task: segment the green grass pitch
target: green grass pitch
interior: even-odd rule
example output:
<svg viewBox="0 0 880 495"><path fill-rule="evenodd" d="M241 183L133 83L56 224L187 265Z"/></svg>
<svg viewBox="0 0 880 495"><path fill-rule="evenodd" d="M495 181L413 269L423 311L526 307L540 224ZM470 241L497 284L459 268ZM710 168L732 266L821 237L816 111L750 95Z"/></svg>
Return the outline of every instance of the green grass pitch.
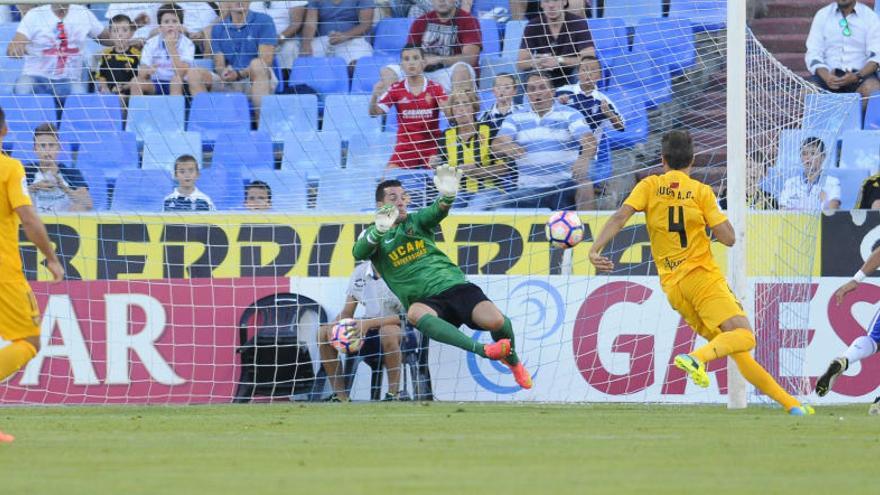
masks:
<svg viewBox="0 0 880 495"><path fill-rule="evenodd" d="M358 494L480 494L615 493L662 494L877 493L880 417L867 416L867 405L819 408L815 417L790 418L777 409L756 407L734 412L719 406L486 404L480 403L436 403L356 404L293 404L166 407L110 406L0 409L0 428L17 436L14 444L0 445L0 491L5 494L302 494L325 493Z"/></svg>

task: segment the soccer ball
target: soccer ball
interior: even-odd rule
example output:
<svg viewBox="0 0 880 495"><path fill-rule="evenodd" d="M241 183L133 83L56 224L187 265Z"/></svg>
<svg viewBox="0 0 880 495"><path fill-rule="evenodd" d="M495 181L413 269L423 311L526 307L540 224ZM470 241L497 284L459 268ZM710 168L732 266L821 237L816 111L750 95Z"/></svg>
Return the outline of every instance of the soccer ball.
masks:
<svg viewBox="0 0 880 495"><path fill-rule="evenodd" d="M341 320L334 325L331 332L330 344L340 352L347 354L355 353L359 351L363 343L362 339L358 336L356 331L357 323L355 319L346 318Z"/></svg>
<svg viewBox="0 0 880 495"><path fill-rule="evenodd" d="M552 246L565 249L573 247L582 241L584 237L584 228L583 224L575 212L569 211L557 211L550 216L545 226L546 237Z"/></svg>

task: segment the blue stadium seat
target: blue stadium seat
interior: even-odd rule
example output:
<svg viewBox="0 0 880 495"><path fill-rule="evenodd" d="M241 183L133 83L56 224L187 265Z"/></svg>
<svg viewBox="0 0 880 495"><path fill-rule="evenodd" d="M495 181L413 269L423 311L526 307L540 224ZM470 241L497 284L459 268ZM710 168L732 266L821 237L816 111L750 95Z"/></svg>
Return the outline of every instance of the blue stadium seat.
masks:
<svg viewBox="0 0 880 495"><path fill-rule="evenodd" d="M669 72L654 65L648 55L644 53L633 53L615 58L609 68L611 79L610 89L621 90L633 96L642 96L648 104L648 109L653 108L672 99L671 81Z"/></svg>
<svg viewBox="0 0 880 495"><path fill-rule="evenodd" d="M199 132L173 132L157 134L149 134L144 137L144 143L142 159L142 169L158 169L166 171L173 171L176 158L184 154L193 155L201 167L203 163L202 150L202 139Z"/></svg>
<svg viewBox="0 0 880 495"><path fill-rule="evenodd" d="M849 210L855 208L857 199L860 193L863 181L871 175L871 171L866 169L841 169L829 169L826 173L830 176L835 177L840 181L841 191L841 210Z"/></svg>
<svg viewBox="0 0 880 495"><path fill-rule="evenodd" d="M373 117L369 115L369 106L371 95L328 95L325 102L322 131L337 131L343 140L354 134L364 134L381 131L382 122L381 117Z"/></svg>
<svg viewBox="0 0 880 495"><path fill-rule="evenodd" d="M357 212L375 209L375 194L376 176L361 169L342 169L338 170L326 170L321 172L316 204L316 210L323 211L346 212Z"/></svg>
<svg viewBox="0 0 880 495"><path fill-rule="evenodd" d="M345 60L339 57L299 57L294 61L291 71L289 82L290 86L301 85L307 85L322 95L338 93L349 93L348 69Z"/></svg>
<svg viewBox="0 0 880 495"><path fill-rule="evenodd" d="M7 125L10 132L31 132L39 125L45 123L57 124L58 115L54 96L40 95L22 95L20 96L0 96L0 105L5 113Z"/></svg>
<svg viewBox="0 0 880 495"><path fill-rule="evenodd" d="M249 170L242 173L246 183L255 180L260 180L269 184L272 194L273 211L281 211L299 212L307 210L307 194L308 180L305 174L289 170Z"/></svg>
<svg viewBox="0 0 880 495"><path fill-rule="evenodd" d="M493 91L490 89L486 90L480 91L479 95L480 101L480 114L489 110L495 103L495 96Z"/></svg>
<svg viewBox="0 0 880 495"><path fill-rule="evenodd" d="M265 131L223 132L218 134L214 147L211 168L224 167L231 169L265 169L270 170L274 169L274 156L273 143L270 135Z"/></svg>
<svg viewBox="0 0 880 495"><path fill-rule="evenodd" d="M341 162L341 139L339 133L332 131L313 133L297 133L285 140L282 164L282 169L288 171L297 170L310 177L317 177L321 171L330 168L340 168Z"/></svg>
<svg viewBox="0 0 880 495"><path fill-rule="evenodd" d="M93 204L94 211L104 211L108 210L110 205L109 200L109 188L107 179L104 170L92 168L83 168L77 167L80 170L87 185Z"/></svg>
<svg viewBox="0 0 880 495"><path fill-rule="evenodd" d="M396 141L396 135L392 133L380 132L366 135L354 135L349 137L345 165L346 169L359 169L373 172L378 177L386 167L393 153Z"/></svg>
<svg viewBox="0 0 880 495"><path fill-rule="evenodd" d="M108 23L111 19L106 19L106 13L108 9L109 5L108 3L89 3L89 8L99 21L105 21L105 19Z"/></svg>
<svg viewBox="0 0 880 495"><path fill-rule="evenodd" d="M167 170L133 170L119 176L116 181L111 204L111 210L129 212L161 212L163 208L163 200L175 188L175 183Z"/></svg>
<svg viewBox="0 0 880 495"><path fill-rule="evenodd" d="M819 130L825 130L837 132L862 128L861 111L861 96L857 93L823 93L821 94L806 94L804 100L804 116L802 124L802 129Z"/></svg>
<svg viewBox="0 0 880 495"><path fill-rule="evenodd" d="M722 29L726 26L727 10L727 0L671 0L669 12L669 18L681 18L688 19L696 32L711 31Z"/></svg>
<svg viewBox="0 0 880 495"><path fill-rule="evenodd" d="M528 24L528 20L510 20L505 25L502 52L502 59L509 62L514 62L518 59L518 55L522 40L525 28Z"/></svg>
<svg viewBox="0 0 880 495"><path fill-rule="evenodd" d="M274 141L281 142L295 132L318 131L318 99L316 95L308 94L301 95L274 95L264 96L261 103L259 130L268 132Z"/></svg>
<svg viewBox="0 0 880 495"><path fill-rule="evenodd" d="M625 123L625 129L621 131L610 129L606 130L605 139L610 146L611 150L630 148L638 144L646 142L649 134L649 122L643 96L634 97L622 91L612 90L606 93L608 97L614 104L623 116Z"/></svg>
<svg viewBox="0 0 880 495"><path fill-rule="evenodd" d="M660 66L667 66L673 75L681 73L685 70L694 66L696 61L696 52L694 34L691 24L687 19L641 19L635 29L633 52L643 52L648 54L655 65Z"/></svg>
<svg viewBox="0 0 880 495"><path fill-rule="evenodd" d="M13 93L14 85L23 68L24 60L11 58L6 56L7 46L14 36L18 27L18 23L2 23L0 26L0 95L8 95Z"/></svg>
<svg viewBox="0 0 880 495"><path fill-rule="evenodd" d="M121 172L139 168L139 160L137 142L137 137L133 132L98 132L96 141L87 141L80 144L77 156L77 166L82 169L101 169L107 177L114 178Z"/></svg>
<svg viewBox="0 0 880 495"><path fill-rule="evenodd" d="M401 169L387 169L384 175L384 179L395 179L401 182L402 186L409 194L411 198L410 208L419 208L425 206L428 202L428 190L427 186L433 177L433 171L423 170Z"/></svg>
<svg viewBox="0 0 880 495"><path fill-rule="evenodd" d="M620 18L629 26L634 26L643 18L658 18L663 15L662 8L663 0L604 0L604 15L601 17L610 18Z"/></svg>
<svg viewBox="0 0 880 495"><path fill-rule="evenodd" d="M409 18L384 18L380 20L375 29L375 39L373 45L376 54L382 54L391 55L398 59L401 50L405 44L412 24L415 19Z"/></svg>
<svg viewBox="0 0 880 495"><path fill-rule="evenodd" d="M870 131L853 130L844 132L841 136L841 153L839 167L843 169L865 169L875 173L880 172L880 131Z"/></svg>
<svg viewBox="0 0 880 495"><path fill-rule="evenodd" d="M88 94L70 95L66 98L62 112L60 128L60 132L81 133L89 133L107 131L121 131L123 125L121 103L118 95Z"/></svg>
<svg viewBox="0 0 880 495"><path fill-rule="evenodd" d="M242 93L217 93L205 92L197 95L192 99L187 126L187 131L201 132L203 141L214 142L220 132L248 132L251 127L251 118L249 102L246 95Z"/></svg>
<svg viewBox="0 0 880 495"><path fill-rule="evenodd" d="M167 132L183 132L185 128L185 101L184 96L133 96L129 98L126 130L135 133L139 140L143 140L145 135Z"/></svg>
<svg viewBox="0 0 880 495"><path fill-rule="evenodd" d="M488 55L501 56L501 42L499 28L497 22L493 19L479 19L481 34L482 45L481 54Z"/></svg>
<svg viewBox="0 0 880 495"><path fill-rule="evenodd" d="M609 179L612 175L613 166L611 156L611 147L609 139L603 139L598 143L598 147L596 157L590 168L590 179L596 183L600 183Z"/></svg>
<svg viewBox="0 0 880 495"><path fill-rule="evenodd" d="M471 14L476 18L480 18L481 14L491 13L495 8L505 9L509 14L510 9L509 0L474 0L471 10Z"/></svg>
<svg viewBox="0 0 880 495"><path fill-rule="evenodd" d="M197 187L210 198L218 210L243 210L244 194L244 183L240 169L227 167L212 166L201 171L200 176L197 182Z"/></svg>
<svg viewBox="0 0 880 495"><path fill-rule="evenodd" d="M629 53L627 26L623 19L617 18L592 18L588 20L588 24L595 48L597 57L606 65L616 57Z"/></svg>
<svg viewBox="0 0 880 495"><path fill-rule="evenodd" d="M381 68L390 64L395 64L399 63L399 58L394 56L386 55L372 55L358 60L355 66L352 82L351 93L356 94L371 94L374 86L380 79L380 72Z"/></svg>

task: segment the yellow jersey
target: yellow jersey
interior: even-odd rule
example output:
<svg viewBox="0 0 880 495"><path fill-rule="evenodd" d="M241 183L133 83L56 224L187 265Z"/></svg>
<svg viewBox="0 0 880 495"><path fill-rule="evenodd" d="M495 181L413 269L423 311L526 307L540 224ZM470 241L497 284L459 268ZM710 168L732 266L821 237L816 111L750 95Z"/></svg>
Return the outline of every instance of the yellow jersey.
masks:
<svg viewBox="0 0 880 495"><path fill-rule="evenodd" d="M712 255L707 227L712 228L726 221L726 217L720 210L712 188L691 178L684 172L673 170L661 175L647 177L639 182L624 203L637 211L645 213L652 254L657 268L661 283L665 288L675 284L696 266L711 271L721 272Z"/></svg>
<svg viewBox="0 0 880 495"><path fill-rule="evenodd" d="M22 263L19 248L19 228L20 220L15 210L19 207L32 204L24 169L20 161L0 152L0 282L24 281Z"/></svg>

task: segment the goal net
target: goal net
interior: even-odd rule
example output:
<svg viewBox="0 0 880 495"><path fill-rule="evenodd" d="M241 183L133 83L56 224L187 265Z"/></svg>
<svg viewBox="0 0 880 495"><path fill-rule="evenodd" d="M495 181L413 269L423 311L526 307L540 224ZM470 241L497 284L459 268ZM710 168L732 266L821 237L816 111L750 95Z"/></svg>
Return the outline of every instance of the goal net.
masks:
<svg viewBox="0 0 880 495"><path fill-rule="evenodd" d="M184 3L169 10L156 4L72 4L61 16L55 4L1 14L0 99L8 129L2 149L26 165L28 187L66 271L65 281L52 285L41 254L22 235L21 258L42 314L40 354L0 386L2 404L217 403L254 400L324 400L331 392L318 340L319 327L343 312L355 264L351 247L372 219L376 186L382 179L398 179L410 194L412 211L434 200L431 166L447 163L465 169L460 200L436 231L435 242L513 321L518 353L534 377L535 389L522 392L505 367L424 338L401 319L402 396L413 399L590 402L727 402L727 381L724 363L710 366L712 387L696 389L672 363L674 356L701 342L667 303L656 276L643 217L638 214L607 248L618 268L598 276L586 257L592 240L640 178L660 171L659 138L671 128L689 129L697 150L693 176L713 187L723 203L729 174L746 174L749 308L758 338L757 358L793 393L806 393L805 354L820 207L805 201L794 209L779 209L785 181L799 173L804 139L819 138L831 164L846 102L827 98L784 67L749 34L746 71L747 149L726 147L726 2L707 0L573 2L561 18L559 2L541 2L545 11L532 12L503 0L460 2L467 10L448 17L451 2L377 2L354 9L325 2ZM382 397L389 384L378 338L368 338L361 355L335 357L355 400ZM586 240L571 250L550 249L543 228L552 209L580 207ZM725 166L732 152L748 156L745 171ZM476 341L489 343L489 334L461 328ZM727 250L713 242L715 256L724 268ZM423 69L432 81L422 92L416 85ZM456 103L443 109L441 91ZM503 153L516 144L524 156ZM424 50L403 50L412 41Z"/></svg>

